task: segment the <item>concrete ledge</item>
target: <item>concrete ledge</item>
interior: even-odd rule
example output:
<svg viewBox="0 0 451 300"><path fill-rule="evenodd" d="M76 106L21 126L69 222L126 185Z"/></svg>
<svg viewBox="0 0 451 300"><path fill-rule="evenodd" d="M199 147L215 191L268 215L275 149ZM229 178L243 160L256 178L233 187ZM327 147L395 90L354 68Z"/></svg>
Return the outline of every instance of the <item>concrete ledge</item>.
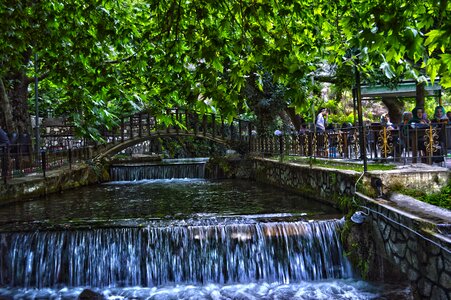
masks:
<svg viewBox="0 0 451 300"><path fill-rule="evenodd" d="M381 179L384 187L390 189L393 187L399 187L401 186L408 189L424 190L430 192L439 192L442 187L446 185L451 176L450 170L446 168L419 163L418 164L414 164L398 166L395 170L383 171L371 171L366 173L371 177L377 177Z"/></svg>
<svg viewBox="0 0 451 300"><path fill-rule="evenodd" d="M78 164L76 165L72 165L72 168L66 167L46 172L46 176L44 179L43 174L31 174L24 177L11 179L7 184L0 184L0 205L19 201L23 201L33 197L42 196L48 194L92 184L100 182L104 175L102 171L96 171L96 167L84 164Z"/></svg>

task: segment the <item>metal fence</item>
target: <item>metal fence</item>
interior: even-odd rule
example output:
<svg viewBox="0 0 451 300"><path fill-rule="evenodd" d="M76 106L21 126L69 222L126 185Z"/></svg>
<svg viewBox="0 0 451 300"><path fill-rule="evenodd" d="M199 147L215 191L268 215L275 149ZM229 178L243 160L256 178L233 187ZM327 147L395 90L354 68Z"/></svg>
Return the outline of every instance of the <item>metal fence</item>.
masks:
<svg viewBox="0 0 451 300"><path fill-rule="evenodd" d="M361 129L357 127L350 127L327 130L323 133L310 130L304 130L299 132L291 131L279 132L281 134L263 138L256 136L251 139L250 146L251 152L262 155L272 155L328 158L329 159L362 160L365 153L367 160L387 162L414 163L442 164L451 153L451 125L439 124L430 124L423 127L414 126L409 124L400 124L390 129L380 124L373 123ZM359 137L363 131L363 144ZM365 147L364 152L361 145Z"/></svg>
<svg viewBox="0 0 451 300"><path fill-rule="evenodd" d="M41 176L46 176L46 171L47 171L65 166L72 167L72 164L84 160L91 159L93 151L92 151L91 147L69 148L52 148L48 149L44 148L38 152L28 150L32 149L32 144L11 144L7 145L0 145L1 177L1 181L5 183L14 178L35 174Z"/></svg>

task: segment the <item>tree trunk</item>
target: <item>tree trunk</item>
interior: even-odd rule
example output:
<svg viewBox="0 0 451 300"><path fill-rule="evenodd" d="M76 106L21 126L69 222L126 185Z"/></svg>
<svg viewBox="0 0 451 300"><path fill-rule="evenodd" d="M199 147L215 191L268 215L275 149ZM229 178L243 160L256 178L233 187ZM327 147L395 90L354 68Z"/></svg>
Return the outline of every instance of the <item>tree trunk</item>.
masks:
<svg viewBox="0 0 451 300"><path fill-rule="evenodd" d="M381 99L383 100L382 101L386 107L387 107L390 119L392 123L397 124L401 123L402 119L402 114L404 110L404 102L398 98L394 97L385 97Z"/></svg>
<svg viewBox="0 0 451 300"><path fill-rule="evenodd" d="M416 88L416 107L420 107L424 109L425 99L425 83L423 82L419 83L417 83Z"/></svg>
<svg viewBox="0 0 451 300"><path fill-rule="evenodd" d="M6 88L4 84L3 78L0 78L0 108L1 106L0 115L0 125L5 131L9 133L12 132L17 132L17 128L16 127L13 120L13 112L12 107L7 94Z"/></svg>
<svg viewBox="0 0 451 300"><path fill-rule="evenodd" d="M298 114L296 114L295 110L293 107L289 107L285 109L286 112L290 118L293 125L297 132L299 132L301 128L303 121L302 117Z"/></svg>
<svg viewBox="0 0 451 300"><path fill-rule="evenodd" d="M14 132L21 133L25 133L32 134L32 129L30 116L28 106L28 90L29 80L25 73L19 73L10 81L12 82L11 87L7 92L8 98L11 106L13 110L12 112L13 122L13 128Z"/></svg>

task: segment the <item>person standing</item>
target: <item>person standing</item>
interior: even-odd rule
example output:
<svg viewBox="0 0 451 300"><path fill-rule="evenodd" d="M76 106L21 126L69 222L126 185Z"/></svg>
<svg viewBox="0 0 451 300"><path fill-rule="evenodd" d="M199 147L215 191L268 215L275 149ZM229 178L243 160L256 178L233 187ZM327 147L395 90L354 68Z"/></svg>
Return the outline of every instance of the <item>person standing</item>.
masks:
<svg viewBox="0 0 451 300"><path fill-rule="evenodd" d="M439 105L435 107L433 118L431 122L436 129L438 133L438 143L439 143L438 147L434 147L434 150L432 160L435 163L440 163L444 161L445 149L447 148L446 141L446 125L450 123L447 116L446 116L444 107Z"/></svg>
<svg viewBox="0 0 451 300"><path fill-rule="evenodd" d="M390 120L388 113L383 113L381 117L381 125L385 127L389 130L393 130L394 128L393 124Z"/></svg>
<svg viewBox="0 0 451 300"><path fill-rule="evenodd" d="M413 128L427 128L429 123L429 122L423 115L423 109L420 107L415 107L412 111L412 117L409 123L412 127Z"/></svg>
<svg viewBox="0 0 451 300"><path fill-rule="evenodd" d="M325 132L326 126L327 111L325 108L321 108L317 116L316 121L316 128L319 133L321 133Z"/></svg>
<svg viewBox="0 0 451 300"><path fill-rule="evenodd" d="M432 123L439 124L446 124L449 122L448 118L445 113L445 110L443 106L436 106L435 109L433 118L431 121Z"/></svg>
<svg viewBox="0 0 451 300"><path fill-rule="evenodd" d="M3 130L1 126L0 127L0 146L8 146L10 143L7 133Z"/></svg>
<svg viewBox="0 0 451 300"><path fill-rule="evenodd" d="M412 140L412 146L416 138L416 145L419 155L422 159L422 163L426 161L424 159L426 155L425 136L425 129L429 128L429 121L426 119L424 119L423 112L423 108L419 107L415 107L412 111L412 118L409 122L409 124L414 131L411 136Z"/></svg>

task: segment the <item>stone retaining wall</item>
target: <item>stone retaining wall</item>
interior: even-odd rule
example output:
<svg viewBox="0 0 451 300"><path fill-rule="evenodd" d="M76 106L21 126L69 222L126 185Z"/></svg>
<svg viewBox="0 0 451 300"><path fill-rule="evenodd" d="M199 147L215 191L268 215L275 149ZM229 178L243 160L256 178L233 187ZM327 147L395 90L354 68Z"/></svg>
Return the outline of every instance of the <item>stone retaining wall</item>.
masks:
<svg viewBox="0 0 451 300"><path fill-rule="evenodd" d="M22 201L34 197L43 196L48 194L79 187L97 183L104 180L108 177L108 174L103 174L102 169L89 165L82 164L78 165L73 165L71 169L65 168L53 171L48 171L45 178L44 178L42 174L30 175L20 178L16 178L9 180L7 184L0 184L0 204L5 204L18 201Z"/></svg>
<svg viewBox="0 0 451 300"><path fill-rule="evenodd" d="M367 237L375 240L378 245L378 255L382 256L399 269L411 282L419 299L451 299L451 240L449 235L441 234L437 229L437 224L418 217L391 206L389 202L381 200L376 201L357 192L356 196L368 210L361 209L369 214L367 221L371 228L372 235Z"/></svg>
<svg viewBox="0 0 451 300"><path fill-rule="evenodd" d="M361 174L355 171L341 170L313 167L291 163L284 163L273 160L254 158L252 161L253 174L252 176L255 180L295 191L307 197L321 201L325 201L335 206L339 202L341 197L346 196L351 197L355 192L357 180Z"/></svg>

